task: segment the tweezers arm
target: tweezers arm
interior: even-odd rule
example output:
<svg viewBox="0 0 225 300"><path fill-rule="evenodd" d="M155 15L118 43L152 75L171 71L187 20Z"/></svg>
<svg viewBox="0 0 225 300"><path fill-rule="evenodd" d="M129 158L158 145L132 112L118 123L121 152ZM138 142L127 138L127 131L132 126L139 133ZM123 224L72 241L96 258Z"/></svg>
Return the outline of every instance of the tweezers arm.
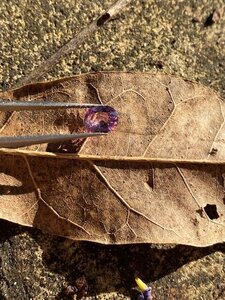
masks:
<svg viewBox="0 0 225 300"><path fill-rule="evenodd" d="M89 108L98 106L102 106L101 104L81 103L61 102L55 102L35 101L0 101L0 111L12 111L33 110L45 110L58 109L63 108L61 109L76 108Z"/></svg>
<svg viewBox="0 0 225 300"><path fill-rule="evenodd" d="M78 139L103 135L105 135L105 133L95 132L97 133L82 133L72 134L50 135L46 135L40 136L42 135L26 136L4 137L0 137L0 148L16 148L29 146L37 144L50 143L55 143Z"/></svg>

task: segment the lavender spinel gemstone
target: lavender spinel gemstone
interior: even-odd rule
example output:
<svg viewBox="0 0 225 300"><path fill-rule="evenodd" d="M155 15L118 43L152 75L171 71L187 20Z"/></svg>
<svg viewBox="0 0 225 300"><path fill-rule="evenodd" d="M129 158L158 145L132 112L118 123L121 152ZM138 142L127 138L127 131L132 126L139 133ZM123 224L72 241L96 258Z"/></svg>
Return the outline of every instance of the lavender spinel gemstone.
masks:
<svg viewBox="0 0 225 300"><path fill-rule="evenodd" d="M87 132L100 132L107 133L113 130L117 126L118 122L118 114L115 109L109 106L98 106L100 107L95 107L89 108L85 115L84 120L84 125L86 129Z"/></svg>
<svg viewBox="0 0 225 300"><path fill-rule="evenodd" d="M151 300L151 287L148 287L147 289L138 295L138 300Z"/></svg>
<svg viewBox="0 0 225 300"><path fill-rule="evenodd" d="M151 300L151 287L150 287L143 292L144 298L146 300Z"/></svg>

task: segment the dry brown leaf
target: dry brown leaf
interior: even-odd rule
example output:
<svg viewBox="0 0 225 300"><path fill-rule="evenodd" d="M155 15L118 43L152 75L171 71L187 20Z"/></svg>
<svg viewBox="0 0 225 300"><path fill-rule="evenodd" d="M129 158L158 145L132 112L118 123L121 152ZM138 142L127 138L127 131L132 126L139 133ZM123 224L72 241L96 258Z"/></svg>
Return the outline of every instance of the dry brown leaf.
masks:
<svg viewBox="0 0 225 300"><path fill-rule="evenodd" d="M119 124L116 130L105 136L85 140L78 143L66 143L62 145L49 145L33 146L23 150L1 150L0 161L0 217L17 223L40 228L51 233L79 240L86 240L104 243L175 243L204 246L224 241L225 233L225 215L224 190L225 158L224 103L214 91L201 85L176 77L143 73L104 73L89 74L43 83L37 83L0 94L3 99L63 101L102 103L113 106L119 112ZM67 110L36 112L15 112L11 114L0 113L1 135L17 135L78 132L83 131L83 110ZM65 152L56 154L51 152Z"/></svg>

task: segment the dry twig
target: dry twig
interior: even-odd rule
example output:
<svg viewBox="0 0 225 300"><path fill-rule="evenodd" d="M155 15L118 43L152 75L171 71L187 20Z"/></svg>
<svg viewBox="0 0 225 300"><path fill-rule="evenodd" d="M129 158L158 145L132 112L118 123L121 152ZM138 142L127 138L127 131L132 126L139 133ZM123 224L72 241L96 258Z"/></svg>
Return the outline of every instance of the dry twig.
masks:
<svg viewBox="0 0 225 300"><path fill-rule="evenodd" d="M22 85L30 83L36 81L50 70L66 55L70 53L76 49L78 45L79 45L91 36L98 28L102 27L105 23L114 18L120 13L121 13L126 6L132 1L130 0L118 0L112 5L99 17L92 22L72 39L48 59L42 62L40 66L38 67L27 76L21 80L19 82L17 85Z"/></svg>

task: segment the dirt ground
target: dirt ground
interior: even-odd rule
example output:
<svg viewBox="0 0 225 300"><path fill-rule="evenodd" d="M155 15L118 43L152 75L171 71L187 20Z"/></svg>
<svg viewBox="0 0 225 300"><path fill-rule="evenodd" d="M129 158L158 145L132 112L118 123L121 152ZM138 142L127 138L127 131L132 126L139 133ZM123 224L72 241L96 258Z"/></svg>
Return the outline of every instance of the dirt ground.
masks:
<svg viewBox="0 0 225 300"><path fill-rule="evenodd" d="M202 248L197 248L179 245L143 245L108 246L85 242L76 242L49 235L36 229L24 227L1 220L0 225L0 299L20 300L37 299L61 299L63 290L68 284L72 284L79 274L84 273L89 285L88 296L84 299L132 299L131 288L135 287L134 276L137 274L151 286L153 291L153 299L225 299L225 244ZM192 0L184 1L134 0L122 15L108 23L71 54L66 57L50 72L43 78L47 80L87 72L112 70L129 71L147 71L178 75L210 86L216 90L224 97L225 93L224 71L225 63L225 14L223 1L203 0L196 1ZM2 0L0 6L0 61L1 65L0 76L0 89L4 90L16 85L18 81L68 41L113 2L108 0L85 1L29 0Z"/></svg>

